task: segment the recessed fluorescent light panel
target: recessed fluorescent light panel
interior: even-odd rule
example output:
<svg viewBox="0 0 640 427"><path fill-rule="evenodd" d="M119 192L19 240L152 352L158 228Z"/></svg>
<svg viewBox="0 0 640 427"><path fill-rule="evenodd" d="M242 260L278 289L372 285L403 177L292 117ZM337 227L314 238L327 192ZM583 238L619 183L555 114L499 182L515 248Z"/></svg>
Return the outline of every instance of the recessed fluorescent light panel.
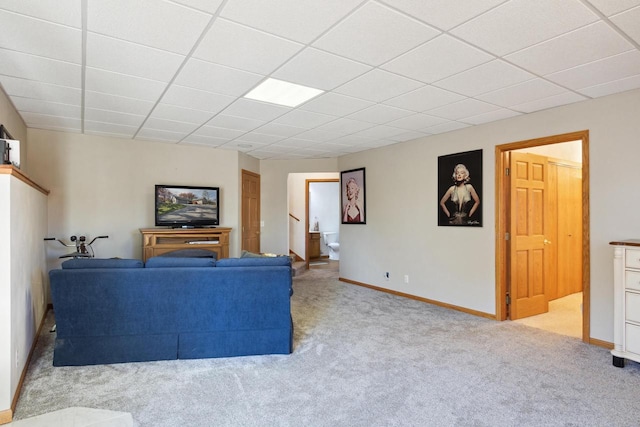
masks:
<svg viewBox="0 0 640 427"><path fill-rule="evenodd" d="M246 98L291 107L295 107L324 92L323 90L308 87L275 79L269 78L245 95Z"/></svg>

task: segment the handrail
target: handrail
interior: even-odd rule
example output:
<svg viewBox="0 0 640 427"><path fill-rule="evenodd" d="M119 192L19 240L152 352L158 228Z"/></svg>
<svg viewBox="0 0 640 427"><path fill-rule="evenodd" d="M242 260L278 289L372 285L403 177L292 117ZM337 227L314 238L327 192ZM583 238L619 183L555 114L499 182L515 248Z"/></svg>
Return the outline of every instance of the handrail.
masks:
<svg viewBox="0 0 640 427"><path fill-rule="evenodd" d="M300 219L295 216L291 213L289 213L289 216L296 220L296 221L300 222Z"/></svg>

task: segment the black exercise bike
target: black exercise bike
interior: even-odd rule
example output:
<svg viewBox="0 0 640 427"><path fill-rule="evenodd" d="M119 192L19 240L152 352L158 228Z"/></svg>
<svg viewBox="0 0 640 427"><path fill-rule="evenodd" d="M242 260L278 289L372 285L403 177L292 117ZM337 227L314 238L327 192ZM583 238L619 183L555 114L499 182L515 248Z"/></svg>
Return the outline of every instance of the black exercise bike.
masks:
<svg viewBox="0 0 640 427"><path fill-rule="evenodd" d="M75 247L75 251L61 256L58 258L93 258L95 255L92 245L97 239L109 238L105 235L101 236L97 236L88 243L85 241L87 240L86 236L76 236L74 235L70 237L71 243L67 243L59 239L55 238L44 238L45 241L58 241L62 245L66 247Z"/></svg>

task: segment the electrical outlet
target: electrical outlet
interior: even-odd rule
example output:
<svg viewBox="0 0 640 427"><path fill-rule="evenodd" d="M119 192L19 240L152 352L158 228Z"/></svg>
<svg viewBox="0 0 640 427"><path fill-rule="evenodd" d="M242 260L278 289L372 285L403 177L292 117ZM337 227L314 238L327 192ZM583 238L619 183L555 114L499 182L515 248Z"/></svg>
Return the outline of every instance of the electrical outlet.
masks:
<svg viewBox="0 0 640 427"><path fill-rule="evenodd" d="M409 277L408 275L404 275L404 283L407 284L409 283Z"/></svg>

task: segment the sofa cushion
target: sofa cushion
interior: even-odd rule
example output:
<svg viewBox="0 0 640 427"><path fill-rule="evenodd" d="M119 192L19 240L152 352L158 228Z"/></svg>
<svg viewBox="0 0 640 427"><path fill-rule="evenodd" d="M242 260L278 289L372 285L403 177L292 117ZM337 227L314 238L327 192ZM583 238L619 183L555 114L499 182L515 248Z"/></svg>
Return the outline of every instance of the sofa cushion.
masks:
<svg viewBox="0 0 640 427"><path fill-rule="evenodd" d="M224 258L216 262L216 267L241 267L264 266L291 266L291 259L287 256L277 256L275 257L256 257L234 258Z"/></svg>
<svg viewBox="0 0 640 427"><path fill-rule="evenodd" d="M64 261L61 265L63 269L84 269L107 268L141 268L145 265L141 260L133 259L125 259L113 258L109 259L93 258L79 258L77 259L71 259Z"/></svg>
<svg viewBox="0 0 640 427"><path fill-rule="evenodd" d="M199 249L181 249L161 254L160 257L185 258L210 258L217 259L217 253L213 251L205 249Z"/></svg>
<svg viewBox="0 0 640 427"><path fill-rule="evenodd" d="M215 259L211 257L201 258L172 257L156 256L148 259L145 264L145 268L181 267L214 267L216 264Z"/></svg>

